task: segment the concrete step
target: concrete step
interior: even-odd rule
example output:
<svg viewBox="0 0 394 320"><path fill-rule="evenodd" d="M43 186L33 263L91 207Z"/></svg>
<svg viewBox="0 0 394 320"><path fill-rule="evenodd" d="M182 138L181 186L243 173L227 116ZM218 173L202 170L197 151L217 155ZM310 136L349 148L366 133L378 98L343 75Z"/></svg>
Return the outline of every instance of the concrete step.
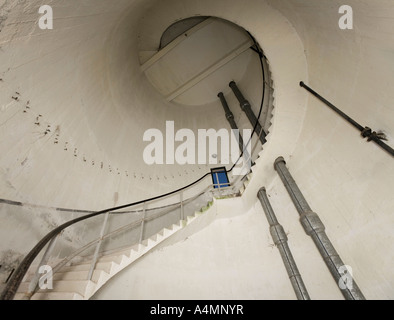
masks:
<svg viewBox="0 0 394 320"><path fill-rule="evenodd" d="M148 248L145 248L145 251L150 249L151 248L152 248L158 243L150 238L147 239L142 241L142 245L143 245Z"/></svg>
<svg viewBox="0 0 394 320"><path fill-rule="evenodd" d="M53 280L56 281L82 281L87 280L88 275L88 271L70 271L66 272L62 272L56 273L53 276ZM101 270L95 270L93 273L92 278L91 280L96 283L97 283L102 273L106 273L105 271Z"/></svg>
<svg viewBox="0 0 394 320"><path fill-rule="evenodd" d="M188 224L195 220L196 218L196 216L194 215L190 216L188 216L187 219L187 224Z"/></svg>
<svg viewBox="0 0 394 320"><path fill-rule="evenodd" d="M72 292L47 292L45 293L38 293L34 294L30 300L83 300L84 298L80 295L76 293ZM23 293L17 293L14 298L14 300L21 300L25 297Z"/></svg>
<svg viewBox="0 0 394 320"><path fill-rule="evenodd" d="M196 211L193 216L188 216L186 220L180 221L170 227L164 228L157 234L145 240L141 243L128 248L124 248L103 253L97 262L91 281L87 280L88 273L91 267L91 261L92 257L81 257L81 260L70 265L62 267L53 277L53 289L49 290L40 290L33 296L31 300L65 300L88 299L103 285L113 276L161 242L196 219L212 206L212 202L210 202L200 211ZM15 299L22 299L24 296L23 292L28 291L29 282L26 281L21 284Z"/></svg>
<svg viewBox="0 0 394 320"><path fill-rule="evenodd" d="M104 262L114 262L118 264L121 264L124 259L129 257L125 256L127 255L106 255L108 256L103 256L99 258L98 257L97 263Z"/></svg>
<svg viewBox="0 0 394 320"><path fill-rule="evenodd" d="M87 262L82 264L77 264L69 266L66 266L59 270L59 272L81 271L89 271L91 267L91 262ZM108 273L110 273L113 268L117 266L116 265L115 263L111 261L106 261L108 262L98 262L96 265L95 269L100 270L102 270Z"/></svg>
<svg viewBox="0 0 394 320"><path fill-rule="evenodd" d="M90 289L93 289L94 283L90 281L84 280L60 280L58 281L53 281L53 289L42 290L40 289L37 293L42 293L67 292L73 292L78 294L83 297L89 293ZM29 282L21 283L21 284L18 290L18 293L28 292Z"/></svg>
<svg viewBox="0 0 394 320"><path fill-rule="evenodd" d="M164 228L158 233L164 237L167 237L171 235L172 233L173 235L173 231L167 228Z"/></svg>

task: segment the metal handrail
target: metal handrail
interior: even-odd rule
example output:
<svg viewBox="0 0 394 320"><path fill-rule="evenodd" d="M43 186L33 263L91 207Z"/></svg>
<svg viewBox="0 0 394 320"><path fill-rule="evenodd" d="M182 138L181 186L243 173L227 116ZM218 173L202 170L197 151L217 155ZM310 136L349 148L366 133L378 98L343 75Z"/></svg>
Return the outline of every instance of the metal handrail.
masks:
<svg viewBox="0 0 394 320"><path fill-rule="evenodd" d="M42 238L26 256L15 270L6 285L0 296L0 300L12 300L14 297L24 277L34 260L50 241L61 233L65 229L79 222L108 213L115 214L121 214L112 211L116 211L146 203L148 203L174 195L178 194L196 185L202 181L207 177L211 175L211 173L207 173L202 177L186 186L165 194L147 199L124 205L92 213L69 221L57 227ZM98 243L103 237L90 243L90 246ZM151 217L146 219L152 220Z"/></svg>
<svg viewBox="0 0 394 320"><path fill-rule="evenodd" d="M164 210L151 216L139 219L119 228L108 233L97 239L93 240L84 246L78 249L63 259L54 266L51 274L47 273L41 277L41 281L44 282L48 280L48 278L52 276L62 268L69 263L76 257L99 242L107 239L126 231L135 229L140 226L144 221L146 222L154 220L164 216L169 213L177 209L181 206L181 202L172 204L170 210L166 206L166 210ZM183 200L183 204L187 204L193 201L203 195L207 192L211 190L211 185L202 192L197 195L184 201ZM31 296L35 293L37 288L34 288L33 292L29 293L29 296ZM117 214L115 213L109 213L112 214Z"/></svg>
<svg viewBox="0 0 394 320"><path fill-rule="evenodd" d="M25 257L16 269L10 278L0 296L0 300L12 300L16 293L24 277L32 263L39 254L50 241L65 229L77 223L109 212L116 211L146 203L165 198L172 195L176 194L188 189L202 181L207 177L211 175L208 173L186 186L165 194L136 202L96 212L71 220L57 227L41 239Z"/></svg>

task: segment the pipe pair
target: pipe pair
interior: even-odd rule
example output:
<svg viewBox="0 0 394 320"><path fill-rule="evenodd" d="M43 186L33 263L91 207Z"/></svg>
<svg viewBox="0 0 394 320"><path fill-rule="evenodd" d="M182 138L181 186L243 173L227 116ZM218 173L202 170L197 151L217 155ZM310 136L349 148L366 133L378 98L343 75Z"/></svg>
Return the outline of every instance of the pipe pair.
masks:
<svg viewBox="0 0 394 320"><path fill-rule="evenodd" d="M345 265L326 234L324 225L317 213L313 212L286 166L286 162L282 156L275 160L274 166L287 190L300 216L300 221L305 231L313 240L334 279L340 288L343 295L347 300L366 300L358 286L352 277L351 273ZM297 269L287 246L287 235L286 238L283 229L278 223L266 196L265 189L263 188L259 191L258 196L261 202L271 227L271 234L280 251L294 288L298 298L306 299L308 296Z"/></svg>

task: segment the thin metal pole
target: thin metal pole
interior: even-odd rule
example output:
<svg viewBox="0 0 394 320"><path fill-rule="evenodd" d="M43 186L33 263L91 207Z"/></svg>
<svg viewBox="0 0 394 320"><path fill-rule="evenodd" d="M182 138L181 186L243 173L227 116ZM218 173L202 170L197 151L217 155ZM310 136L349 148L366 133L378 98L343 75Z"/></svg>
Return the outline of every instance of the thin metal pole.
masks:
<svg viewBox="0 0 394 320"><path fill-rule="evenodd" d="M141 226L139 242L141 244L143 240L144 236L145 227L146 211L146 205L148 204L144 203L143 206L143 218L141 222Z"/></svg>
<svg viewBox="0 0 394 320"><path fill-rule="evenodd" d="M183 196L183 192L180 192L180 206L181 220L184 220L185 219L184 214Z"/></svg>
<svg viewBox="0 0 394 320"><path fill-rule="evenodd" d="M346 280L349 280L347 285L342 286L347 267L343 262L325 232L325 227L317 214L313 212L297 185L286 166L286 163L283 157L279 157L274 164L275 169L278 173L300 215L300 221L305 231L313 240L324 260L333 277L340 288L342 293L347 300L365 300L364 296L349 272L346 275Z"/></svg>
<svg viewBox="0 0 394 320"><path fill-rule="evenodd" d="M246 100L234 81L231 81L229 85L239 102L242 110L244 111L250 122L253 127L256 125L256 129L255 131L258 135L260 132L259 138L262 144L264 144L268 141L266 139L266 134L264 130L253 111L250 104L248 100Z"/></svg>
<svg viewBox="0 0 394 320"><path fill-rule="evenodd" d="M379 138L377 133L372 131L369 127L364 127L350 117L335 106L330 102L324 98L319 94L308 86L303 82L301 81L299 85L305 89L325 104L339 115L360 131L363 138L368 138L368 141L373 141L393 156L394 156L394 149L385 143Z"/></svg>
<svg viewBox="0 0 394 320"><path fill-rule="evenodd" d="M219 193L219 197L221 197L221 185L218 174L219 173L215 172L217 184Z"/></svg>
<svg viewBox="0 0 394 320"><path fill-rule="evenodd" d="M100 234L100 239L96 246L96 247L92 262L88 275L87 279L90 280L92 279L93 274L98 258L99 253L104 235L106 228L109 216L109 212L107 212L105 216L104 221Z"/></svg>
<svg viewBox="0 0 394 320"><path fill-rule="evenodd" d="M270 226L270 232L273 240L281 255L292 285L298 300L310 300L308 292L305 286L294 259L290 249L288 245L288 238L286 234L282 225L278 221L267 196L265 188L261 188L258 193L258 197L260 201L265 213Z"/></svg>

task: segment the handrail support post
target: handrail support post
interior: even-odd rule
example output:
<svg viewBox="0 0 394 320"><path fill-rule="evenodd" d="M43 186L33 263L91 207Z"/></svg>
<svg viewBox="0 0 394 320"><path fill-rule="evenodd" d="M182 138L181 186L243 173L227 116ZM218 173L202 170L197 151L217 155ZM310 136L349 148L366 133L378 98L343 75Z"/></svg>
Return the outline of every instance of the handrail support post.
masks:
<svg viewBox="0 0 394 320"><path fill-rule="evenodd" d="M100 239L96 246L96 247L92 262L88 275L87 279L90 280L92 279L93 273L95 269L97 262L99 253L103 239L105 232L109 216L110 213L108 211L105 215L104 221L100 234Z"/></svg>

